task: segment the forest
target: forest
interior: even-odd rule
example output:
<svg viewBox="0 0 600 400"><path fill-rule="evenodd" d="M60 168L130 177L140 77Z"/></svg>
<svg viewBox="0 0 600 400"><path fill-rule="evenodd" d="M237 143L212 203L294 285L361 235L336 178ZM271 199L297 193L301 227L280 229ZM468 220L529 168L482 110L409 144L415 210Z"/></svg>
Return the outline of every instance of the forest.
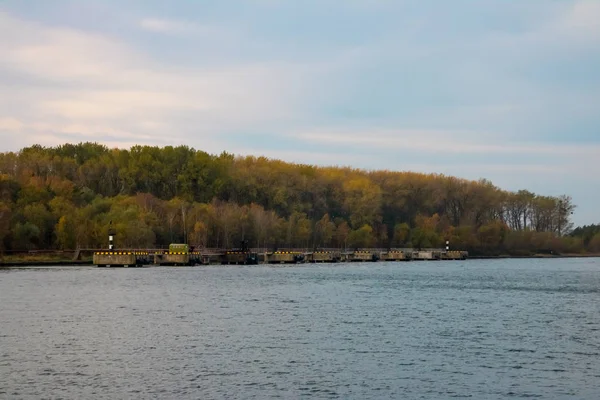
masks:
<svg viewBox="0 0 600 400"><path fill-rule="evenodd" d="M595 225L575 229L570 219L575 206L568 195L552 197L521 190L514 192L502 190L487 180L472 181L450 176L402 171L369 171L344 167L324 167L291 163L255 156L213 155L185 146L172 147L136 146L129 149L112 149L97 143L81 143L47 147L36 145L14 152L0 153L0 252L40 249L106 249L109 224L116 230L115 245L119 248L165 248L170 243L188 243L198 248L232 248L246 239L251 247L280 249L287 248L418 248L443 247L447 239L453 249L466 250L475 255L516 255L600 252L600 228Z"/></svg>

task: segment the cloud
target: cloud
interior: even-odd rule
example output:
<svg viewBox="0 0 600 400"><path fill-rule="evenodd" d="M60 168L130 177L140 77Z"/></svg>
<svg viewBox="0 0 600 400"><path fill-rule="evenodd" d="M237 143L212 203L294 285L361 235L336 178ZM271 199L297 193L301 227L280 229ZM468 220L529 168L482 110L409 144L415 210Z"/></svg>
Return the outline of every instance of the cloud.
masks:
<svg viewBox="0 0 600 400"><path fill-rule="evenodd" d="M562 55L555 50L568 53L585 51L600 42L600 2L594 0L562 1L548 5L547 9L551 11L546 18L541 18L534 22L532 21L524 31L510 32L492 30L480 38L483 46L487 41L489 45L500 46L505 50L509 49L520 50L529 59L535 60L541 57L559 57Z"/></svg>
<svg viewBox="0 0 600 400"><path fill-rule="evenodd" d="M577 33L588 39L599 41L600 37L600 2L593 0L582 0L576 2L563 19L561 28L565 29L573 33Z"/></svg>
<svg viewBox="0 0 600 400"><path fill-rule="evenodd" d="M24 125L18 120L14 118L8 117L6 118L0 118L0 131L9 131L11 130L16 131L22 129Z"/></svg>
<svg viewBox="0 0 600 400"><path fill-rule="evenodd" d="M261 147L239 147L234 144L226 150L229 153L242 156L261 156L273 159L302 164L325 166L341 166L370 168L370 157L367 155L359 155L351 153L344 153L336 154L333 158L331 149L324 148L319 151L293 150L272 149Z"/></svg>
<svg viewBox="0 0 600 400"><path fill-rule="evenodd" d="M139 26L143 29L148 31L166 34L206 34L211 33L211 29L200 25L184 21L172 20L156 18L144 18L139 22Z"/></svg>
<svg viewBox="0 0 600 400"><path fill-rule="evenodd" d="M490 142L490 138L496 140L493 135L483 133L464 131L452 131L397 129L369 129L363 130L341 129L322 130L299 132L292 135L299 139L320 144L354 146L363 149L371 148L390 151L399 150L408 150L417 151L421 154L449 153L464 154L503 154L546 155L550 156L561 155L579 156L600 154L600 145L550 144L515 142L506 143Z"/></svg>
<svg viewBox="0 0 600 400"><path fill-rule="evenodd" d="M534 0L511 2L496 0L439 2L434 8L422 1L352 0L344 7L332 0L295 3L278 0L255 0L248 2L180 2L166 10L147 2L120 4L90 0L84 7L60 0L40 11L23 2L3 2L0 13L0 132L4 149L16 149L36 142L47 145L91 139L124 148L132 144L186 144L211 152L229 151L241 154L261 154L293 161L351 165L367 168L411 169L470 177L490 177L507 186L530 184L551 191L586 177L585 189L599 182L591 167L599 153L600 68L600 2L593 0L542 2ZM106 18L96 18L98 8Z"/></svg>
<svg viewBox="0 0 600 400"><path fill-rule="evenodd" d="M38 78L50 83L60 83L71 86L85 84L99 86L115 80L124 66L142 62L142 58L134 51L116 40L96 34L83 32L72 29L57 27L49 27L36 23L14 17L6 13L0 12L0 67L11 72ZM93 78L93 81L84 81Z"/></svg>
<svg viewBox="0 0 600 400"><path fill-rule="evenodd" d="M66 28L57 28L20 19L6 13L0 13L0 87L3 93L0 103L0 135L19 133L18 144L36 141L45 134L59 142L69 138L70 126L86 127L82 132L95 132L101 134L118 131L124 136L151 139L161 142L166 137L174 141L193 142L200 146L213 147L220 140L219 133L234 130L242 130L250 126L257 128L266 123L294 118L294 103L299 95L310 87L311 78L318 72L318 67L300 64L278 63L249 63L217 68L169 65L157 60L128 46L115 38Z"/></svg>

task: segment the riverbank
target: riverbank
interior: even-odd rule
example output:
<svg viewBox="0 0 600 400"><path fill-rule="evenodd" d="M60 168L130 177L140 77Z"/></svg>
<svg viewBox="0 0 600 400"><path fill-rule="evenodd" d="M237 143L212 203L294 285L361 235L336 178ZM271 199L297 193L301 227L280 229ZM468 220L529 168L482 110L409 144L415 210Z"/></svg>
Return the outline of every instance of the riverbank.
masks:
<svg viewBox="0 0 600 400"><path fill-rule="evenodd" d="M584 254L545 254L523 255L509 255L487 256L469 256L469 259L541 259L549 259L572 258L596 258L600 257L600 253L586 253Z"/></svg>
<svg viewBox="0 0 600 400"><path fill-rule="evenodd" d="M52 266L78 266L93 265L92 260L78 260L76 261L70 260L68 261L16 261L4 262L0 261L0 268L15 267L23 267Z"/></svg>
<svg viewBox="0 0 600 400"><path fill-rule="evenodd" d="M0 255L0 267L38 266L67 266L92 265L92 258L88 256L78 259L74 259L72 254L69 251L68 255L62 253L54 254L50 253L34 254L20 254Z"/></svg>
<svg viewBox="0 0 600 400"><path fill-rule="evenodd" d="M93 261L91 259L79 260L58 260L60 259L48 260L32 259L29 257L23 257L22 260L12 256L10 260L0 259L0 268L27 267L61 266L89 266L93 265ZM511 259L553 259L576 258L600 258L600 253L590 253L588 254L568 254L554 255L546 254L524 255L509 255L487 256L469 256L468 259L475 260Z"/></svg>

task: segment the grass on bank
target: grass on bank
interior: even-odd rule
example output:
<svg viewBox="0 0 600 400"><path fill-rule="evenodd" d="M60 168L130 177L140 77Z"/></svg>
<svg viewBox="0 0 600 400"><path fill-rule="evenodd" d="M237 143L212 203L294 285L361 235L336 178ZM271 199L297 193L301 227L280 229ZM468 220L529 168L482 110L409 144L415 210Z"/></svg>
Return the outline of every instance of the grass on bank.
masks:
<svg viewBox="0 0 600 400"><path fill-rule="evenodd" d="M5 263L20 263L24 264L31 263L49 263L53 262L60 263L65 263L77 261L92 261L92 257L82 257L78 260L74 260L72 252L63 254L59 253L24 254L0 254L0 264Z"/></svg>

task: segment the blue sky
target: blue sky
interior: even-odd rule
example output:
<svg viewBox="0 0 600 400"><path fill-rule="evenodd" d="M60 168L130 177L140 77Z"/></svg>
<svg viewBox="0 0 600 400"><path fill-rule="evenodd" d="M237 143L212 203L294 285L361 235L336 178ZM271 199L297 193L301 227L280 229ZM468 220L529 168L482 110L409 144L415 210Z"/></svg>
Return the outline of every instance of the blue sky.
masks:
<svg viewBox="0 0 600 400"><path fill-rule="evenodd" d="M570 194L578 206L573 220L578 224L600 222L600 159L600 0L395 0L322 0L174 1L142 0L132 1L0 0L0 150L15 150L35 143L54 145L66 142L95 141L122 148L135 144L188 145L213 153L253 154L306 163L442 173L472 179L487 178L506 190L526 189L547 195Z"/></svg>

